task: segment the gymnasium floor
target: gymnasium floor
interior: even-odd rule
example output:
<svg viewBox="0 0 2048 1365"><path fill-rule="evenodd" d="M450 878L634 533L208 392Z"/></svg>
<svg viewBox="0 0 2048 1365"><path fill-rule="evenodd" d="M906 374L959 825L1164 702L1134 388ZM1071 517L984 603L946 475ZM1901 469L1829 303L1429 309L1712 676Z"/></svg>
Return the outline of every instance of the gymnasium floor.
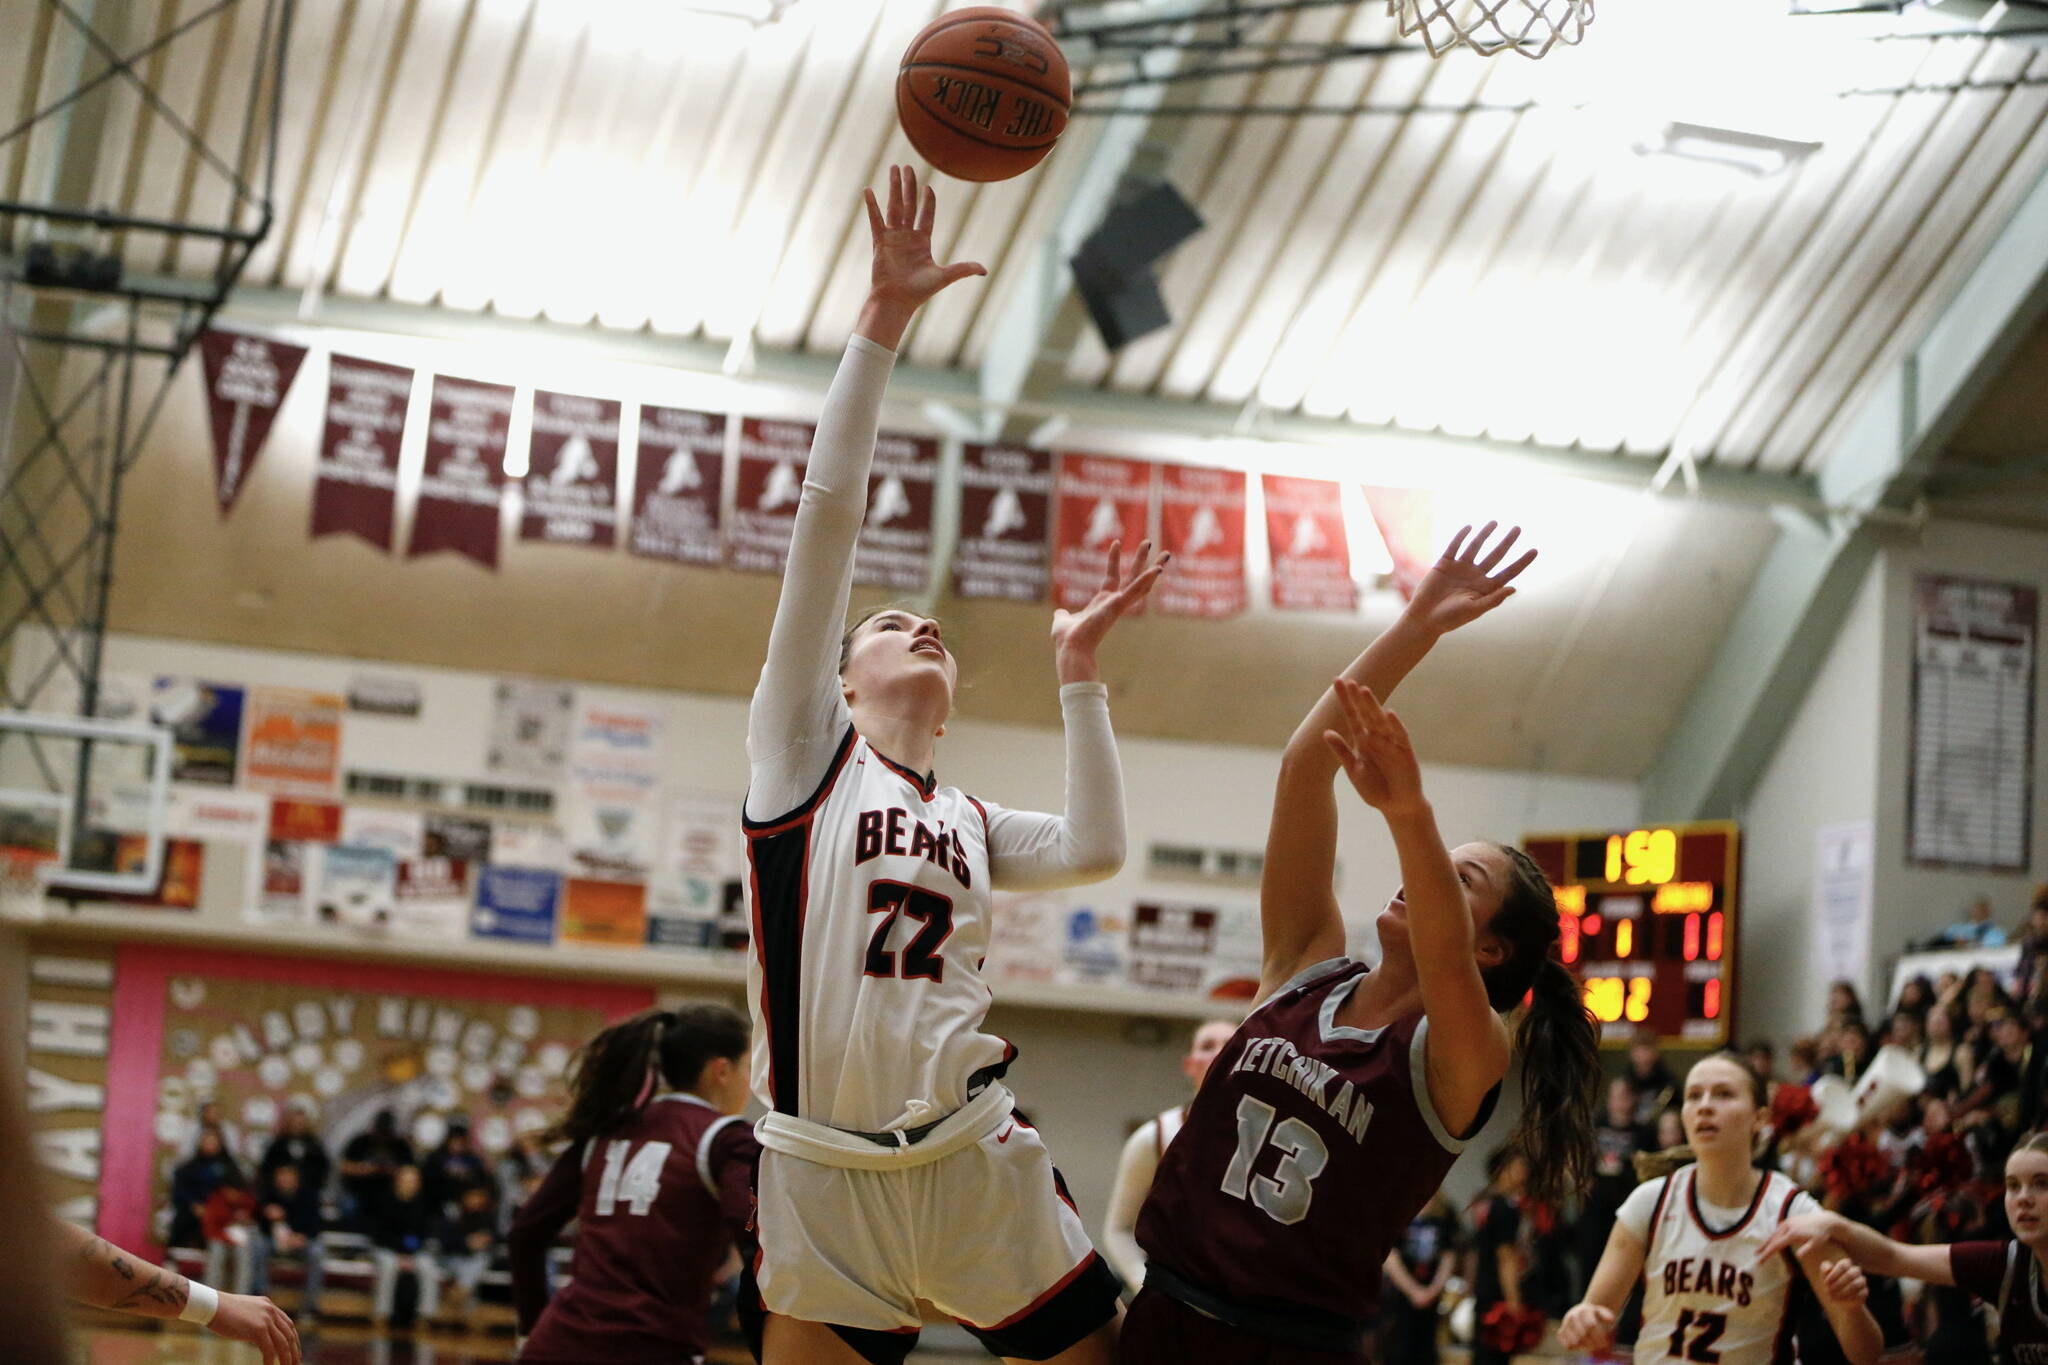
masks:
<svg viewBox="0 0 2048 1365"><path fill-rule="evenodd" d="M325 1328L303 1340L305 1365L481 1365L513 1359L512 1340L502 1337L452 1337L436 1340L389 1339L363 1329ZM95 1327L79 1332L83 1365L258 1365L260 1358L254 1349L179 1329L161 1330ZM920 1365L988 1365L989 1356L919 1353L912 1357ZM750 1365L746 1353L719 1351L709 1357L713 1365Z"/></svg>

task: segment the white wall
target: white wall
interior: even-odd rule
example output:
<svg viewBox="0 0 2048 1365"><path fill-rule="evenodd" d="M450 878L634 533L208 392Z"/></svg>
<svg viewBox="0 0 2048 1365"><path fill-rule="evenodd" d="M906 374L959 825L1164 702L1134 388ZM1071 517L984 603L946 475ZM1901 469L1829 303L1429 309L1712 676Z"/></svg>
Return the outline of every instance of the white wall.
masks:
<svg viewBox="0 0 2048 1365"><path fill-rule="evenodd" d="M1883 574L1874 568L1858 593L1831 649L1762 777L1743 807L1741 819L1745 836L1737 1016L1739 1035L1785 1041L1822 1023L1823 993L1816 981L1811 926L1816 832L1822 825L1873 818L1878 780L1879 657L1884 629Z"/></svg>
<svg viewBox="0 0 2048 1365"><path fill-rule="evenodd" d="M1921 938L1958 920L1972 899L1981 894L1991 898L1997 920L2010 932L2022 921L2032 888L2048 880L2048 655L2039 638L2045 622L2037 620L2033 733L2033 819L2030 868L2008 873L1928 868L1906 862L1906 844L1915 578L1925 574L1950 574L2034 585L2048 600L2048 535L1970 524L1933 522L1915 544L1890 548L1884 556L1883 702L1879 743L1879 797L1877 805L1879 867L1875 903L1875 926L1880 946L1893 954L1909 939Z"/></svg>
<svg viewBox="0 0 2048 1365"><path fill-rule="evenodd" d="M1101 1014L1001 1008L993 1025L1022 1049L1013 1077L1024 1103L1042 1123L1086 1217L1094 1224L1106 1198L1118 1149L1131 1126L1185 1096L1177 1065L1190 1025ZM343 730L343 766L443 777L480 777L491 714L490 675L442 669L360 664L350 659L116 635L108 639L106 668L113 675L189 674L217 682L342 689L352 674L367 671L418 678L425 705L417 721L348 715ZM1143 848L1154 838L1258 849L1263 843L1275 754L1242 747L1134 739L1122 742L1133 859L1124 874L1084 894L1121 907L1150 889L1182 899L1204 892L1184 884L1151 887L1141 872ZM1433 766L1425 776L1447 838L1515 840L1528 831L1626 826L1637 818L1637 790L1632 783ZM943 779L1012 805L1058 808L1062 800L1062 749L1056 734L1025 728L971 722L947 737L939 752ZM685 694L584 689L663 707L674 783L739 798L745 787L744 702ZM1400 877L1392 849L1371 811L1351 801L1341 833L1342 895L1362 949L1374 948L1369 922ZM209 858L202 915L224 926L239 921L238 874ZM1409 687L1430 685L1426 667Z"/></svg>

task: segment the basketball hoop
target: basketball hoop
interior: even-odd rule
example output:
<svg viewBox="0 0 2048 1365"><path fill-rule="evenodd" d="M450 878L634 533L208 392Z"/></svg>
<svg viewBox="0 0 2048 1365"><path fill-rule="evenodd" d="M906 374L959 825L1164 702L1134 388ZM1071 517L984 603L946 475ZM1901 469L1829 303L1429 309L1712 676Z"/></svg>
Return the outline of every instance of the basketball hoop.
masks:
<svg viewBox="0 0 2048 1365"><path fill-rule="evenodd" d="M1389 14L1396 18L1401 36L1419 36L1432 57L1440 57L1457 46L1466 46L1486 57L1510 50L1530 59L1542 58L1557 44L1577 45L1594 17L1594 0L1387 0Z"/></svg>

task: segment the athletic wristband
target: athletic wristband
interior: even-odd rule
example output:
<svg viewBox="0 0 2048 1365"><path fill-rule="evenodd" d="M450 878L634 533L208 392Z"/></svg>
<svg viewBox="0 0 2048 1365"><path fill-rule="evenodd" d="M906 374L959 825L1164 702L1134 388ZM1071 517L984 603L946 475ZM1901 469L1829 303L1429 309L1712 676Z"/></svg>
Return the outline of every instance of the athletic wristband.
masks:
<svg viewBox="0 0 2048 1365"><path fill-rule="evenodd" d="M188 1280L188 1301L178 1315L181 1320L205 1327L215 1318L219 1304L219 1294L215 1289L199 1282Z"/></svg>

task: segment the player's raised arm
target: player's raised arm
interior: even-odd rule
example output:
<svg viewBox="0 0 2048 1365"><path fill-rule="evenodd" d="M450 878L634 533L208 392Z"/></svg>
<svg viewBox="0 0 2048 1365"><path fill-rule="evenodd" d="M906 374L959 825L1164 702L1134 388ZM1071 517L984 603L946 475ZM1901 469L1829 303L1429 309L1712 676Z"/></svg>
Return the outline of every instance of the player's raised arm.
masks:
<svg viewBox="0 0 2048 1365"><path fill-rule="evenodd" d="M1866 1271L1892 1278L1908 1278L1947 1287L1956 1283L1948 1244L1912 1245L1896 1242L1878 1231L1829 1211L1793 1216L1780 1223L1756 1254L1759 1263L1790 1249L1805 1266L1810 1256L1824 1256L1831 1243Z"/></svg>
<svg viewBox="0 0 2048 1365"><path fill-rule="evenodd" d="M945 286L986 271L977 263L936 264L930 248L937 199L928 186L921 195L911 168L893 166L885 205L865 192L873 255L871 288L823 410L810 454L764 669L749 714L748 746L755 771L746 813L755 820L773 819L800 803L821 778L849 720L837 678L837 658L883 397L898 346L916 310Z"/></svg>
<svg viewBox="0 0 2048 1365"><path fill-rule="evenodd" d="M1057 611L1051 630L1062 706L1065 740L1065 807L1060 816L987 806L991 879L1002 889L1048 889L1085 884L1115 875L1126 855L1125 812L1120 761L1109 716L1107 686L1101 681L1096 652L1114 624L1148 597L1171 557L1153 554L1152 542L1146 541L1125 571L1121 542L1112 543L1103 584L1080 612Z"/></svg>
<svg viewBox="0 0 2048 1365"><path fill-rule="evenodd" d="M1261 997L1271 993L1305 966L1342 954L1345 938L1333 887L1338 814L1332 782L1340 766L1322 736L1340 725L1344 714L1334 688L1319 697L1286 745L1277 782L1261 885L1264 950ZM1497 524L1489 522L1476 533L1461 527L1392 626L1372 642L1340 675L1384 700L1444 635L1478 619L1514 595L1513 581L1537 558L1533 548L1501 567L1521 532L1517 526L1489 545Z"/></svg>

